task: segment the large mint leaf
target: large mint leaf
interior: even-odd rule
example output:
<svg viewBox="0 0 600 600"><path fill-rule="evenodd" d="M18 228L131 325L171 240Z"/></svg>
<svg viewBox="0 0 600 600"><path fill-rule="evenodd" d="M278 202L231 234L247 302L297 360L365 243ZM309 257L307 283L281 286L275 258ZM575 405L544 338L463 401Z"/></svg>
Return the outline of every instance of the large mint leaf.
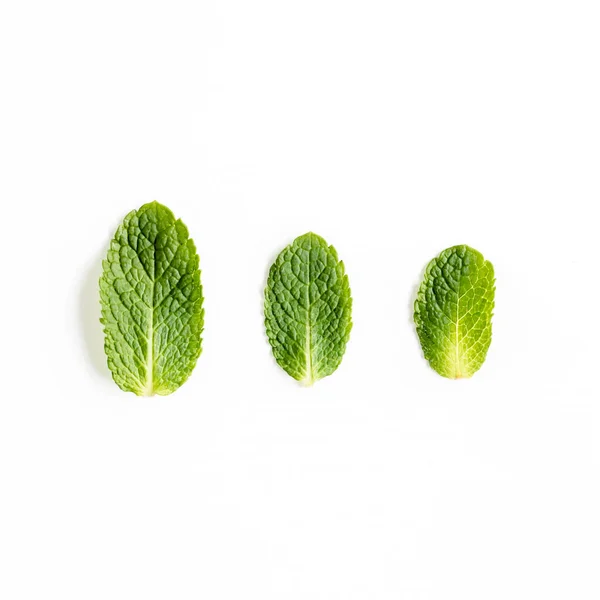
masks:
<svg viewBox="0 0 600 600"><path fill-rule="evenodd" d="M105 351L114 380L122 390L145 396L170 394L186 381L193 369L201 352L201 336L204 318L202 289L200 279L199 260L194 243L189 237L187 227L166 207L155 201L127 214L111 242L100 281L100 296L105 338Z"/></svg>
<svg viewBox="0 0 600 600"><path fill-rule="evenodd" d="M492 330L492 313L494 306L495 284L493 265L477 251L464 245L447 248L428 265L416 299L414 317L417 331L425 357L440 375L454 379L471 377L483 364L491 342Z"/></svg>
<svg viewBox="0 0 600 600"><path fill-rule="evenodd" d="M343 262L339 261L336 250L315 233L308 233L298 238L281 252L271 267L265 292L265 322L267 335L277 362L289 375L307 385L333 373L341 363L352 326L351 317L352 302L349 285Z"/></svg>

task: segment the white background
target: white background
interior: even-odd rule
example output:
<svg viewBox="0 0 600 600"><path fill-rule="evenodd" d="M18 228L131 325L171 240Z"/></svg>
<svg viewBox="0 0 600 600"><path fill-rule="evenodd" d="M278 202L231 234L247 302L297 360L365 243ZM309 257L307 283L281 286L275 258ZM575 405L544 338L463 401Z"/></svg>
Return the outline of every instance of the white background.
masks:
<svg viewBox="0 0 600 600"><path fill-rule="evenodd" d="M597 204L600 197L600 9L596 1L336 1L56 2L7 2L0 9L0 218L2 225L0 443L0 596L5 600L189 600L393 600L599 599L600 590L600 412L598 387L599 281ZM109 240L126 212L156 198L186 222L199 248L206 301L205 348L191 379L171 397L140 398L121 392L109 377L102 348L97 282ZM304 390L276 366L263 331L262 294L268 266L284 245L311 229L335 245L348 270L354 299L354 327L343 363L334 375ZM411 321L414 294L426 263L446 247L462 242L479 249L496 267L497 295L493 342L485 364L472 380L450 381L437 376L424 361Z"/></svg>

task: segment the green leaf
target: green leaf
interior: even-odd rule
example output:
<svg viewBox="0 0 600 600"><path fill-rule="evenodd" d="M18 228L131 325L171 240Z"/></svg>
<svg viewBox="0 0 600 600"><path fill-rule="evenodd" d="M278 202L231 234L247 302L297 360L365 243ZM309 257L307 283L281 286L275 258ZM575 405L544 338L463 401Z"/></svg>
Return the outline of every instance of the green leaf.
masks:
<svg viewBox="0 0 600 600"><path fill-rule="evenodd" d="M491 341L492 331L492 313L494 306L495 283L493 266L477 251L464 244L446 249L428 265L416 299L414 317L417 331L425 357L433 369L443 376L454 379L471 377L483 364Z"/></svg>
<svg viewBox="0 0 600 600"><path fill-rule="evenodd" d="M145 396L170 394L185 382L193 370L201 351L201 336L204 320L202 288L200 281L199 258L193 241L189 238L188 229L167 207L153 201L128 214L117 230L103 264L103 271L100 281L100 296L105 338L105 350L113 379L122 390Z"/></svg>
<svg viewBox="0 0 600 600"><path fill-rule="evenodd" d="M265 323L267 335L277 362L291 377L307 385L333 373L341 363L352 326L351 317L352 302L349 285L343 262L339 261L336 250L327 244L324 239L313 233L308 233L298 238L281 252L271 267L265 292Z"/></svg>

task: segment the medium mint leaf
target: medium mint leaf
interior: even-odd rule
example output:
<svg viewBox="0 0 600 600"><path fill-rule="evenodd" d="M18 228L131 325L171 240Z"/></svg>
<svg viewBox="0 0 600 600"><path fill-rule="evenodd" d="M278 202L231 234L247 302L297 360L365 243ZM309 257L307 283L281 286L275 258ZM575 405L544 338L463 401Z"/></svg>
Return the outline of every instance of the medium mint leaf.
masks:
<svg viewBox="0 0 600 600"><path fill-rule="evenodd" d="M333 373L341 362L352 327L351 316L352 302L349 285L343 262L339 261L336 250L327 244L324 239L313 233L308 233L298 238L281 252L271 267L265 292L265 323L267 335L276 361L291 377L307 385Z"/></svg>

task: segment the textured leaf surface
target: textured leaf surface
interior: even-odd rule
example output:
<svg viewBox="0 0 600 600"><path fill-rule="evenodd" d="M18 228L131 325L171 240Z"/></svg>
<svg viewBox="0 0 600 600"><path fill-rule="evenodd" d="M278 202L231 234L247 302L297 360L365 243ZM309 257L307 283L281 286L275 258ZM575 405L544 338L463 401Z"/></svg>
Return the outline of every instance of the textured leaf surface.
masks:
<svg viewBox="0 0 600 600"><path fill-rule="evenodd" d="M341 363L352 326L351 317L352 302L349 285L343 262L339 261L336 250L327 244L324 239L313 233L308 233L298 238L281 252L271 267L265 292L265 322L267 335L277 362L289 375L307 385L333 373Z"/></svg>
<svg viewBox="0 0 600 600"><path fill-rule="evenodd" d="M125 391L131 391L138 395L169 395L187 380L201 352L201 337L204 313L202 306L203 300L198 257L194 243L189 237L187 228L169 209L157 202L153 202L129 213L119 227L110 245L100 281L100 296L105 338L105 350L114 381Z"/></svg>
<svg viewBox="0 0 600 600"><path fill-rule="evenodd" d="M495 283L493 266L477 251L465 245L448 248L429 263L415 303L414 317L417 331L425 357L440 375L454 379L471 377L483 364L491 341L492 331L491 319L494 306Z"/></svg>

